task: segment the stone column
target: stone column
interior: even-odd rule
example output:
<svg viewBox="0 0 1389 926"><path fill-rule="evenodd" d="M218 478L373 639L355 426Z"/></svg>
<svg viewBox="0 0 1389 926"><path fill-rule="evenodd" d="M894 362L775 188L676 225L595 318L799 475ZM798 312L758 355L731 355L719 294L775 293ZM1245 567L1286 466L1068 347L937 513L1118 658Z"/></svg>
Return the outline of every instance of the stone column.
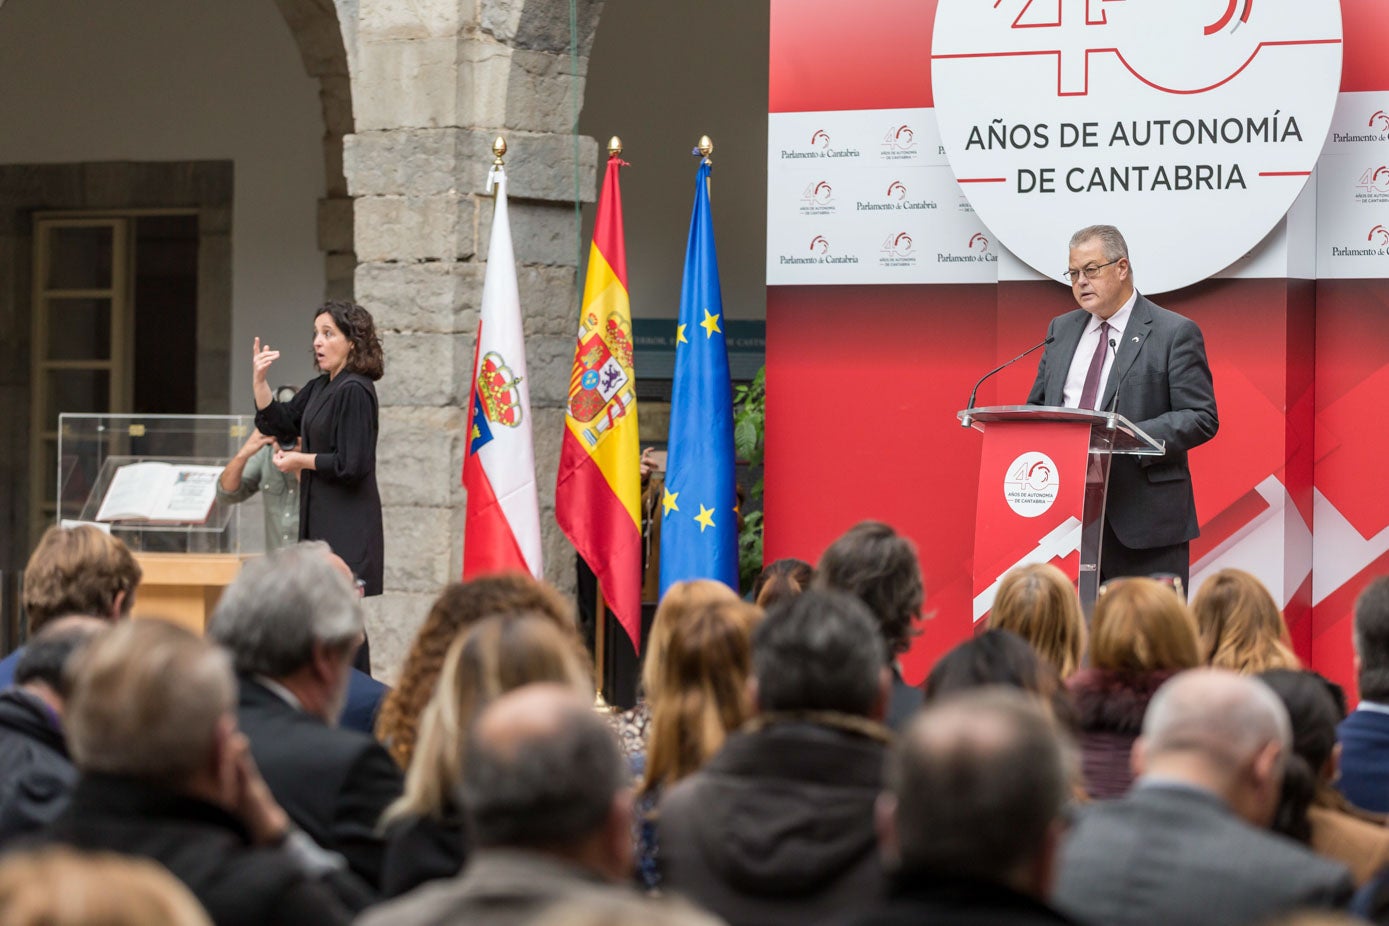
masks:
<svg viewBox="0 0 1389 926"><path fill-rule="evenodd" d="M469 384L493 203L484 191L493 137L506 135L511 220L526 337L547 577L566 590L573 585L573 551L553 523L553 490L577 317L575 180L566 11L562 47L527 47L525 3L451 0L360 0L352 91L357 125L344 144L345 176L355 207L356 299L374 314L386 352L386 375L378 385L382 408L377 470L385 508L387 594L370 602L369 625L377 673L392 679L439 588L461 576L465 498L460 484ZM598 144L582 137L579 141L579 199L593 201ZM579 58L580 81L588 59Z"/></svg>

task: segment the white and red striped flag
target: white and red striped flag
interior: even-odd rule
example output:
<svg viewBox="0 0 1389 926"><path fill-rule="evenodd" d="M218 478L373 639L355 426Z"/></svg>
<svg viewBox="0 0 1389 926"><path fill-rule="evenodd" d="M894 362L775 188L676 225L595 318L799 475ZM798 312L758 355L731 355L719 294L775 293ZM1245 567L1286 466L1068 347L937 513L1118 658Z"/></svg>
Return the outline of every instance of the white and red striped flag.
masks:
<svg viewBox="0 0 1389 926"><path fill-rule="evenodd" d="M467 492L467 517L464 542L463 578L506 571L526 571L539 578L542 574L541 538L523 329L512 240L508 219L505 169L497 164L488 177L489 192L495 186L495 201L472 379L468 439L461 481Z"/></svg>

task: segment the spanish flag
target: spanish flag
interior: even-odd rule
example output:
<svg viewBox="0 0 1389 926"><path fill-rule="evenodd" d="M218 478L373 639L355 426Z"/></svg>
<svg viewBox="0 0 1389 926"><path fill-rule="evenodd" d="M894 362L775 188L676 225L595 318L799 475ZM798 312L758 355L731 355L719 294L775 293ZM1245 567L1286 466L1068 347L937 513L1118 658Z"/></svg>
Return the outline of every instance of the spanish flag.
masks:
<svg viewBox="0 0 1389 926"><path fill-rule="evenodd" d="M556 521L597 577L607 605L640 651L642 542L641 521L640 448L633 362L633 339L629 302L619 176L623 162L615 152L609 158L596 215L568 396L568 404L556 490Z"/></svg>

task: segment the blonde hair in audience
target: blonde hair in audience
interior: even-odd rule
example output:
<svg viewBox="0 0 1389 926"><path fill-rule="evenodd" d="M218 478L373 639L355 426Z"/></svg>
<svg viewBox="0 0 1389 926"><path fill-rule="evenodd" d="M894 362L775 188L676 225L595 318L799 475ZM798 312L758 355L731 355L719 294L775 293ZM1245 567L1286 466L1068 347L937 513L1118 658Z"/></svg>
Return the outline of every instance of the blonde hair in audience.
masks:
<svg viewBox="0 0 1389 926"><path fill-rule="evenodd" d="M1025 639L1043 659L1051 663L1063 681L1080 668L1086 644L1085 624L1076 588L1061 570L1050 563L1025 565L1010 571L1001 582L988 619L988 628L1010 630Z"/></svg>
<svg viewBox="0 0 1389 926"><path fill-rule="evenodd" d="M144 859L106 853L84 854L65 848L47 848L40 851L9 854L0 865L0 923L4 926L211 926L211 920L188 888L158 864Z"/></svg>
<svg viewBox="0 0 1389 926"><path fill-rule="evenodd" d="M1247 674L1255 674L1271 669L1301 669L1301 663L1293 652L1284 618L1266 587L1254 575L1239 569L1228 568L1219 571L1203 582L1191 605L1200 635L1202 655L1208 665Z"/></svg>
<svg viewBox="0 0 1389 926"><path fill-rule="evenodd" d="M552 588L522 572L488 576L446 586L437 597L414 641L402 667L398 685L387 694L381 706L375 726L375 734L403 769L409 767L419 731L422 713L436 690L440 671L449 648L462 631L488 616L529 612L538 613L548 618L578 641L572 606Z"/></svg>
<svg viewBox="0 0 1389 926"><path fill-rule="evenodd" d="M721 748L728 733L740 727L753 713L747 682L751 672L751 634L762 613L760 609L736 599L690 609L671 622L662 658L647 663L655 666L647 693L652 712L642 792L667 787L698 769Z"/></svg>
<svg viewBox="0 0 1389 926"><path fill-rule="evenodd" d="M1195 668L1201 664L1197 627L1190 610L1172 589L1155 580L1147 578L1122 578L1106 583L1097 602L1090 630L1090 663L1096 669L1141 673Z"/></svg>
<svg viewBox="0 0 1389 926"><path fill-rule="evenodd" d="M112 619L128 614L133 606L135 590L142 577L142 570L125 544L119 539L93 526L81 525L71 528L52 526L44 533L28 560L23 577L23 602L31 636L52 619L71 613Z"/></svg>
<svg viewBox="0 0 1389 926"><path fill-rule="evenodd" d="M563 633L544 613L529 612L489 617L459 635L446 653L437 689L422 713L419 735L402 796L386 809L383 824L411 814L442 819L450 806L452 794L461 781L467 732L482 708L505 692L536 682L552 682L568 686L587 699L594 696L594 683L586 654L574 636Z"/></svg>
<svg viewBox="0 0 1389 926"><path fill-rule="evenodd" d="M665 652L672 628L696 609L710 604L735 602L739 600L738 595L726 585L718 581L700 579L673 583L662 598L654 615L645 645L641 678L642 694L649 703L658 683L658 674L665 659Z"/></svg>
<svg viewBox="0 0 1389 926"><path fill-rule="evenodd" d="M219 721L234 710L235 680L228 653L183 627L154 618L120 622L96 638L76 657L72 670L73 684L64 719L69 749L78 768L83 772L122 775L171 787L180 787L206 766L217 739Z"/></svg>

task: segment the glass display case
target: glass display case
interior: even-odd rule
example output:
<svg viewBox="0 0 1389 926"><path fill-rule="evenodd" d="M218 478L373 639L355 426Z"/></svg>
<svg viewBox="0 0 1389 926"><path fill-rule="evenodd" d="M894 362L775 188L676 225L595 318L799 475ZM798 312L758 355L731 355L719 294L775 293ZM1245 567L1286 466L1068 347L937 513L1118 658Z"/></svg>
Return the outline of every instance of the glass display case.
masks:
<svg viewBox="0 0 1389 926"><path fill-rule="evenodd" d="M252 416L207 415L61 414L57 446L57 516L59 523L82 521L102 524L136 552L250 554L264 551L263 508L259 494L240 504L229 505L211 497L204 506L193 500L200 513L177 512L167 517L118 517L130 513L130 506L103 506L117 477L136 463L170 464L170 483L196 477L205 481L234 455L255 425ZM161 466L143 468L157 478Z"/></svg>

